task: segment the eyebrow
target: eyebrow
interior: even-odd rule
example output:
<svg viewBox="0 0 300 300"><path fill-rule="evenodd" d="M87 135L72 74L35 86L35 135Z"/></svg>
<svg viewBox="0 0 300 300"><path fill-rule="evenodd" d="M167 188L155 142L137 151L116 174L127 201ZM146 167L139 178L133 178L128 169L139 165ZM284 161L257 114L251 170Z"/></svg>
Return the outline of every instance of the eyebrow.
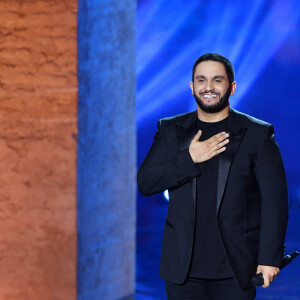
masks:
<svg viewBox="0 0 300 300"><path fill-rule="evenodd" d="M214 79L225 79L225 77L221 75L217 75L212 78ZM202 78L205 79L207 78L203 75L198 75L194 78L198 79Z"/></svg>

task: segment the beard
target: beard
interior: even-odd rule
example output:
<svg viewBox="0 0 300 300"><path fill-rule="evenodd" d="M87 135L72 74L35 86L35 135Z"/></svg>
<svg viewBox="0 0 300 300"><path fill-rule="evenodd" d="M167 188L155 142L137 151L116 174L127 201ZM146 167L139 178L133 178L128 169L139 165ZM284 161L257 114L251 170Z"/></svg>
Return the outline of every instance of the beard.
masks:
<svg viewBox="0 0 300 300"><path fill-rule="evenodd" d="M201 110L207 113L217 113L221 111L228 106L231 89L230 86L224 95L223 95L217 103L210 105L208 105L204 104L204 103L198 95L193 94L196 101ZM220 94L219 93L215 93L211 91L208 92L211 92L220 96ZM209 93L207 92L202 92L204 93L200 93L200 95L205 93Z"/></svg>

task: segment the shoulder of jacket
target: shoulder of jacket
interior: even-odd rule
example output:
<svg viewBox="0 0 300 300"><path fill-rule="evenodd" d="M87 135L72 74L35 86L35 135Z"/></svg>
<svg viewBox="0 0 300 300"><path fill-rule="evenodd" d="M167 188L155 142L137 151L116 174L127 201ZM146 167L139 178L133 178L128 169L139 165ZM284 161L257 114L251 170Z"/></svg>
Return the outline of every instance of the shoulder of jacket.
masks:
<svg viewBox="0 0 300 300"><path fill-rule="evenodd" d="M267 122L249 115L238 111L236 110L233 111L239 116L239 117L246 126L251 128L263 129L267 130L268 128L272 126L273 125Z"/></svg>
<svg viewBox="0 0 300 300"><path fill-rule="evenodd" d="M197 113L194 111L192 112L190 112L176 115L171 117L167 117L159 120L159 124L162 125L162 124L167 125L165 126L171 125L171 126L175 124L183 124L189 119L195 115Z"/></svg>

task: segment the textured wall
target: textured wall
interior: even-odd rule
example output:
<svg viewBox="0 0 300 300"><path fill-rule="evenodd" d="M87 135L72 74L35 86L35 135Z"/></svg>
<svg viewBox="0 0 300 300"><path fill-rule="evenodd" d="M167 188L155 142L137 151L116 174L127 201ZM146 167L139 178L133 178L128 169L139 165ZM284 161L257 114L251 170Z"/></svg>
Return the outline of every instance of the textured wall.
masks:
<svg viewBox="0 0 300 300"><path fill-rule="evenodd" d="M76 294L76 168L76 149L77 113L76 44L77 2L72 0L37 1L1 0L0 5L0 220L0 300L33 300L76 299Z"/></svg>
<svg viewBox="0 0 300 300"><path fill-rule="evenodd" d="M135 215L136 146L135 107L135 23L136 3L132 0L110 0L102 1L92 0L88 1L81 0L79 4L78 24L79 58L78 62L79 90L79 115L78 124L79 128L78 153L78 300L118 299L133 294L135 277Z"/></svg>

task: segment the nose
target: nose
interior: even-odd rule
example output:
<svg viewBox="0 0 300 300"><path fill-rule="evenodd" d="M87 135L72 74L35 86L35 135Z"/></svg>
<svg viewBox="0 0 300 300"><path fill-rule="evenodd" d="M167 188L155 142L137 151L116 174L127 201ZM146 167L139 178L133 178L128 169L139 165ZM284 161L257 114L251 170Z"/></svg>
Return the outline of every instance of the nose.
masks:
<svg viewBox="0 0 300 300"><path fill-rule="evenodd" d="M213 91L214 89L213 83L210 81L208 81L205 87L205 91L209 92L207 91Z"/></svg>

